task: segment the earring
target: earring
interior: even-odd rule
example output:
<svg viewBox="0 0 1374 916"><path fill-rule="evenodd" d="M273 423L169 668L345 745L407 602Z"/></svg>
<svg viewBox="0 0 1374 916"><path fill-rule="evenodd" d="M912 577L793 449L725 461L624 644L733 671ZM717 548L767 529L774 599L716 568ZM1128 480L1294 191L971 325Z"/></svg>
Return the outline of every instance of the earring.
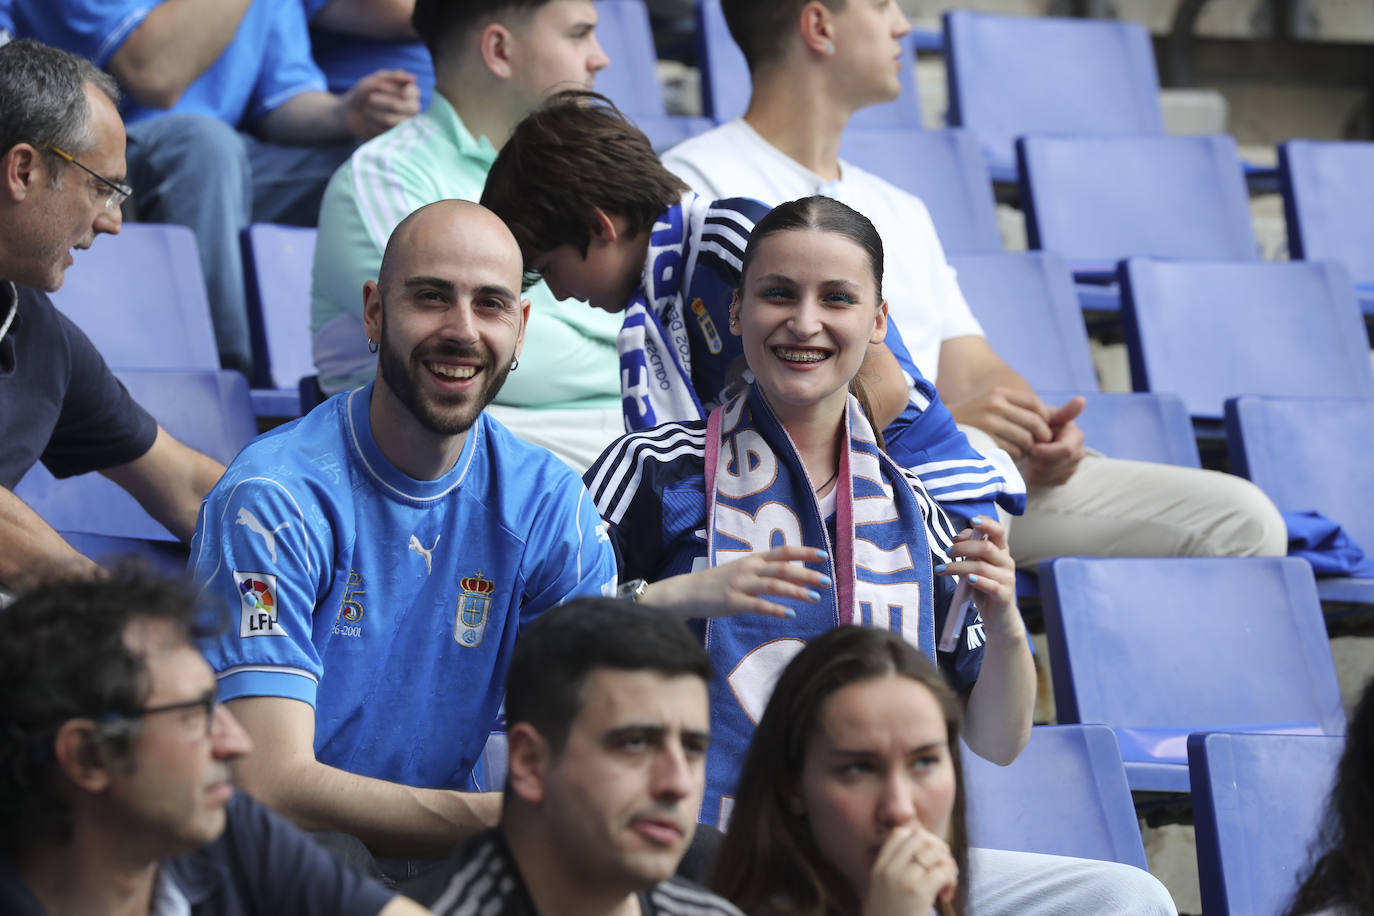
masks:
<svg viewBox="0 0 1374 916"><path fill-rule="evenodd" d="M738 326L739 320L737 316L732 315L729 320L729 327L733 328Z"/></svg>
<svg viewBox="0 0 1374 916"><path fill-rule="evenodd" d="M518 357L512 360L509 371L515 371L518 367L519 362Z"/></svg>
<svg viewBox="0 0 1374 916"><path fill-rule="evenodd" d="M834 43L830 41L826 41L824 45L824 50L827 55L831 55L835 54L836 50Z"/></svg>
<svg viewBox="0 0 1374 916"><path fill-rule="evenodd" d="M379 345L375 342L369 337L367 341L368 351L372 354L376 354L379 349Z"/></svg>

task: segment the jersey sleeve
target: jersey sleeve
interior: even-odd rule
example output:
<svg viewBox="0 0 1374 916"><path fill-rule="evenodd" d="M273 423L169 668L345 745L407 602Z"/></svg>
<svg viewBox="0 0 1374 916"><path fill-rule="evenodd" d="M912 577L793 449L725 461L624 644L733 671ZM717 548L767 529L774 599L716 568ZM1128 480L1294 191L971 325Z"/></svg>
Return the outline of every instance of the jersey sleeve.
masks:
<svg viewBox="0 0 1374 916"><path fill-rule="evenodd" d="M18 37L35 39L91 60L97 67L106 68L111 58L127 38L141 25L148 14L161 0L17 0L14 11Z"/></svg>
<svg viewBox="0 0 1374 916"><path fill-rule="evenodd" d="M705 421L671 423L622 437L611 445L584 475L596 509L605 523L622 580L641 578L651 582L662 578L671 561L672 529L683 522L684 512L675 513L673 500L665 498L675 483L692 476L702 477L705 440ZM685 521L690 526L702 524L700 519Z"/></svg>
<svg viewBox="0 0 1374 916"><path fill-rule="evenodd" d="M299 493L280 481L266 477L231 478L232 469L203 503L191 549L191 567L194 580L200 585L203 612L216 617L217 631L203 646L205 656L218 675L220 698L225 700L248 696L277 696L301 700L314 706L323 666L312 639L316 602L327 589L328 564L306 519L316 514Z"/></svg>
<svg viewBox="0 0 1374 916"><path fill-rule="evenodd" d="M578 597L614 594L616 579L615 557L606 531L585 488L570 473L565 482L553 482L532 525L525 553L525 589L521 609L522 626L544 611Z"/></svg>
<svg viewBox="0 0 1374 916"><path fill-rule="evenodd" d="M83 332L62 313L53 311L66 341L69 357L69 380L56 426L42 454L42 461L55 476L60 478L121 465L139 458L150 449L157 435L157 423L130 395Z"/></svg>
<svg viewBox="0 0 1374 916"><path fill-rule="evenodd" d="M310 43L305 9L300 2L275 3L272 26L264 51L264 59L246 113L248 122L255 122L298 94L309 91L327 91L326 78L310 55Z"/></svg>

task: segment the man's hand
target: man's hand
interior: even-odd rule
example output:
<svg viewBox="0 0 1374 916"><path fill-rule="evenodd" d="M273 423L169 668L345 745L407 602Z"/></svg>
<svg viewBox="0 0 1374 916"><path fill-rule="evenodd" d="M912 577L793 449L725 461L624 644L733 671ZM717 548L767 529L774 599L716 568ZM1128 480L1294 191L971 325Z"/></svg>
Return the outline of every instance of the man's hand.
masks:
<svg viewBox="0 0 1374 916"><path fill-rule="evenodd" d="M980 394L958 403L948 405L957 423L976 427L991 436L997 445L1018 461L1026 458L1037 443L1049 443L1055 437L1050 423L1051 411L1032 391L1004 386L995 386Z"/></svg>
<svg viewBox="0 0 1374 916"><path fill-rule="evenodd" d="M377 71L361 79L342 97L348 129L358 139L365 140L377 135L418 113L420 93L413 75L403 70L389 69Z"/></svg>
<svg viewBox="0 0 1374 916"><path fill-rule="evenodd" d="M777 617L795 616L790 609L767 600L761 596L772 595L813 602L820 598L810 587L824 587L830 585L829 578L800 564L825 559L825 553L811 547L783 546L714 567L665 579L648 586L640 600L647 605L660 608L681 619L723 617L746 613L759 613Z"/></svg>
<svg viewBox="0 0 1374 916"><path fill-rule="evenodd" d="M1053 437L1049 443L1038 443L1032 446L1022 468L1027 484L1041 486L1058 486L1064 484L1073 474L1085 454L1083 433L1074 421L1087 404L1082 397L1074 397L1050 414L1049 425L1053 432Z"/></svg>

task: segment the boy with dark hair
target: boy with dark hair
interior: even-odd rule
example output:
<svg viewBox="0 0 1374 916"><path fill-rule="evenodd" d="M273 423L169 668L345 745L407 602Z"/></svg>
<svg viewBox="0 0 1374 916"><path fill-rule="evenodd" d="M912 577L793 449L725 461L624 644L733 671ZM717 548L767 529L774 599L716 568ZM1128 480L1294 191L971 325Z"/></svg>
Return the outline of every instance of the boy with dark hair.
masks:
<svg viewBox="0 0 1374 916"><path fill-rule="evenodd" d="M625 315L619 338L622 401L626 429L639 431L666 422L701 418L722 399L742 351L738 337L729 331L729 306L739 281L740 261L750 231L769 208L748 197L709 201L693 193L659 162L646 137L605 99L591 92L561 92L518 124L490 170L481 201L509 224L525 257L527 280L542 278L558 298L585 298L592 306ZM997 495L1015 511L1023 497L1016 472L1007 474L969 447L931 385L921 378L894 329L884 346L874 347L861 375L893 458L919 475L935 497L966 516L994 511L991 500Z"/></svg>
<svg viewBox="0 0 1374 916"><path fill-rule="evenodd" d="M509 766L500 826L473 839L450 858L427 893L419 895L441 916L463 912L498 912L519 915L553 912L605 913L686 914L733 916L739 911L715 895L673 875L692 838L704 786L705 755L710 739L707 684L713 672L704 650L683 625L660 612L607 598L582 598L547 613L523 632L512 657L506 696Z"/></svg>

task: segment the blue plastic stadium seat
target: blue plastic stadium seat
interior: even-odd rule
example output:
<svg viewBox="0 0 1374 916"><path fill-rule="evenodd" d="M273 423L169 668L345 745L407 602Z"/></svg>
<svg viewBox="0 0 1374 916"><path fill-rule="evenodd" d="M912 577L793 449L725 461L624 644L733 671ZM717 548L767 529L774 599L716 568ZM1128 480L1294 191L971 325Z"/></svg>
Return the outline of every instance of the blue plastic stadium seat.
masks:
<svg viewBox="0 0 1374 916"><path fill-rule="evenodd" d="M744 56L730 33L718 0L700 0L697 7L697 56L701 72L704 112L719 124L744 114L750 97L752 82ZM862 109L851 118L849 126L856 129L889 128L921 128L922 122L914 71L915 53L919 43L930 47L929 36L914 30L900 40L904 51L900 76L902 87L899 97L891 102Z"/></svg>
<svg viewBox="0 0 1374 916"><path fill-rule="evenodd" d="M1188 745L1202 910L1210 916L1278 914L1291 902L1317 833L1344 743L1342 738L1277 735L1211 734L1191 736Z"/></svg>
<svg viewBox="0 0 1374 916"><path fill-rule="evenodd" d="M209 306L194 233L184 226L127 222L118 236L100 236L90 250L80 253L68 271L62 288L51 296L54 303L86 333L112 368L167 369L216 369L220 367Z"/></svg>
<svg viewBox="0 0 1374 916"><path fill-rule="evenodd" d="M1243 394L1307 397L1374 397L1374 376L1361 317L1346 270L1335 262L1241 263L1196 262L1132 259L1121 266L1124 328L1135 390L1175 392L1182 397L1192 417L1220 421L1225 398Z"/></svg>
<svg viewBox="0 0 1374 916"><path fill-rule="evenodd" d="M1121 757L1113 732L1100 724L1034 727L1027 747L1010 766L1001 767L983 760L965 747L962 754L970 845L980 847L1114 861L1147 869L1146 856Z"/></svg>
<svg viewBox="0 0 1374 916"><path fill-rule="evenodd" d="M1000 251L1002 247L991 180L973 135L964 130L868 129L850 127L842 136L840 154L843 159L880 177L921 199L930 213L945 251Z"/></svg>
<svg viewBox="0 0 1374 916"><path fill-rule="evenodd" d="M1040 389L1036 391L1047 404L1060 405L1076 395L1086 399L1086 407L1075 422L1083 431L1088 446L1112 458L1153 462L1200 469L1201 462L1194 430L1182 400L1175 395L1164 393L1110 393L1086 391Z"/></svg>
<svg viewBox="0 0 1374 916"><path fill-rule="evenodd" d="M1074 296L1071 274L1063 259L1053 252L1028 252L951 255L948 262L957 270L958 282L971 309L983 327L991 347L1035 388L1092 391L1098 387L1083 319Z"/></svg>
<svg viewBox="0 0 1374 916"><path fill-rule="evenodd" d="M221 370L121 370L116 373L131 394L173 437L227 465L257 432L246 382L240 373ZM126 491L96 472L58 481L39 463L15 487L15 493L57 530L87 535L164 542L176 540L175 536L146 513ZM107 544L94 548L102 553L119 552Z"/></svg>
<svg viewBox="0 0 1374 916"><path fill-rule="evenodd" d="M656 70L656 53L648 11L643 0L597 0L598 23L596 37L610 59L610 65L597 74L595 89L615 102L618 108L646 134L656 150L664 150L714 126L710 119L667 115Z"/></svg>
<svg viewBox="0 0 1374 916"><path fill-rule="evenodd" d="M1291 257L1299 259L1333 259L1341 261L1352 274L1365 315L1374 315L1374 245L1369 244L1374 235L1374 143L1295 140L1279 145L1279 175L1286 216L1288 244Z"/></svg>
<svg viewBox="0 0 1374 916"><path fill-rule="evenodd" d="M1059 721L1105 723L1116 731L1132 790L1188 792L1186 738L1195 731L1236 731L1340 735L1346 720L1311 568L1305 561L1288 558L1167 558L1145 559L1059 558L1040 564L1043 608Z"/></svg>
<svg viewBox="0 0 1374 916"><path fill-rule="evenodd" d="M1374 441L1374 399L1272 398L1249 396L1227 400L1224 410L1231 471L1255 482L1272 499L1280 511L1316 511L1338 522L1367 553L1374 554L1374 476L1369 473L1369 450ZM1318 580L1318 591L1325 600L1374 603L1374 579L1335 578Z"/></svg>
<svg viewBox="0 0 1374 916"><path fill-rule="evenodd" d="M1117 261L1130 256L1222 260L1259 260L1259 249L1251 223L1248 198L1232 137L1224 136L1094 138L1030 137L1017 141L1018 163L1030 248L1055 250L1069 260L1080 278L1111 282Z"/></svg>
<svg viewBox="0 0 1374 916"><path fill-rule="evenodd" d="M255 371L254 392L255 410L261 415L294 417L300 414L299 382L303 377L314 374L310 317L310 300L316 229L270 224L255 224L244 229L240 235L248 302L248 315Z"/></svg>
<svg viewBox="0 0 1374 916"><path fill-rule="evenodd" d="M943 14L948 80L948 124L970 128L981 140L996 181L1015 180L1014 140L1026 134L1072 134L1088 136L1163 135L1164 127L1159 101L1159 85L1148 30L1136 23L1121 21L998 16L960 10Z"/></svg>

